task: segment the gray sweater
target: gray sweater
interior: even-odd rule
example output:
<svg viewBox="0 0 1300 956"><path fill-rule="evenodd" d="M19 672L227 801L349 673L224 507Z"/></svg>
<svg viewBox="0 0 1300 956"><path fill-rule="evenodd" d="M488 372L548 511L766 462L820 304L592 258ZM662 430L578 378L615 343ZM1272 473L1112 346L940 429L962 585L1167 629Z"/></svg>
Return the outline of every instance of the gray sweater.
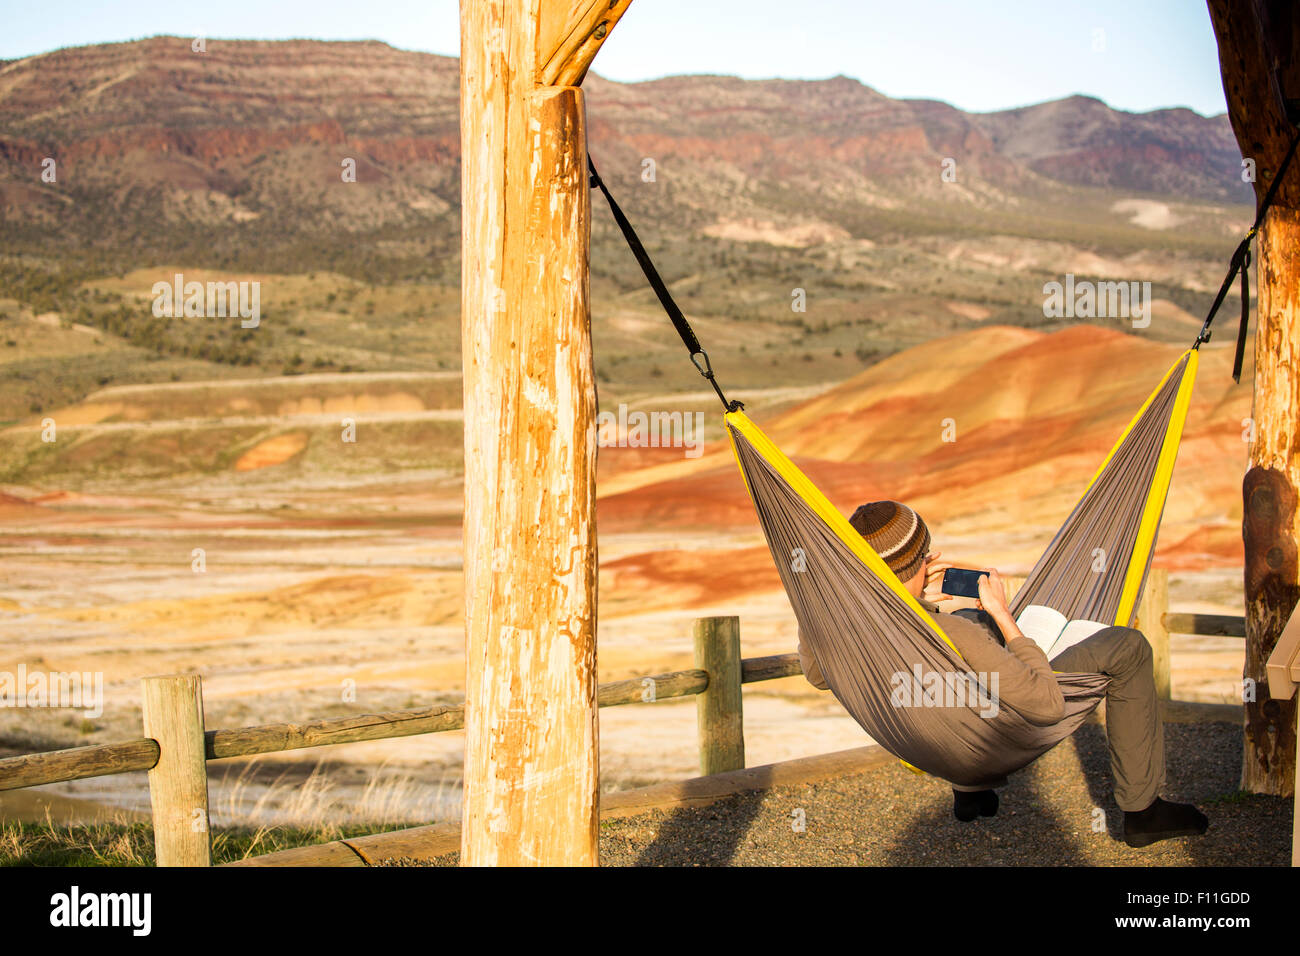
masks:
<svg viewBox="0 0 1300 956"><path fill-rule="evenodd" d="M998 700L1036 726L1048 726L1062 719L1065 713L1065 701L1047 657L1035 642L1026 637L1017 637L1004 645L992 622L986 626L967 617L940 612L937 605L922 598L919 603L927 610L958 650L970 671L998 674ZM825 690L829 688L814 657L800 636L798 650L801 665L806 679L818 689Z"/></svg>

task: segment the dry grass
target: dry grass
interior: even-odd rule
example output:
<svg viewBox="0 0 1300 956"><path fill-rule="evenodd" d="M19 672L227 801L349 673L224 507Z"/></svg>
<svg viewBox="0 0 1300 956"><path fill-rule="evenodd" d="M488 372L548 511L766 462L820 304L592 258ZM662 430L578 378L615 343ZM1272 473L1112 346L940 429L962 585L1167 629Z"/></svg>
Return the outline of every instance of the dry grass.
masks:
<svg viewBox="0 0 1300 956"><path fill-rule="evenodd" d="M332 827L395 824L420 824L460 818L460 791L456 782L442 779L432 786L407 774L390 772L388 760L375 767L361 788L339 784L319 761L303 779L289 779L298 768L287 767L267 783L263 766L257 761L248 761L233 779L227 778L215 787L210 784L211 814L215 825L255 825L263 828L285 826L322 832Z"/></svg>
<svg viewBox="0 0 1300 956"><path fill-rule="evenodd" d="M40 824L0 823L0 866L111 866L115 867L154 866L153 828L149 823L115 822L61 825L49 820ZM364 826L350 825L327 825L317 828L270 826L214 829L212 836L212 854L215 865L286 849L399 828L397 824Z"/></svg>
<svg viewBox="0 0 1300 956"><path fill-rule="evenodd" d="M355 788L340 786L317 764L303 781L289 780L287 769L269 783L260 782L257 762L248 762L230 782L212 787L212 856L216 865L272 852L458 817L459 811L458 787L442 781L433 789L405 775L387 773L384 764L374 770L358 795ZM37 823L0 822L0 866L153 866L155 861L153 825L121 817L93 823L58 823L47 810L45 821Z"/></svg>

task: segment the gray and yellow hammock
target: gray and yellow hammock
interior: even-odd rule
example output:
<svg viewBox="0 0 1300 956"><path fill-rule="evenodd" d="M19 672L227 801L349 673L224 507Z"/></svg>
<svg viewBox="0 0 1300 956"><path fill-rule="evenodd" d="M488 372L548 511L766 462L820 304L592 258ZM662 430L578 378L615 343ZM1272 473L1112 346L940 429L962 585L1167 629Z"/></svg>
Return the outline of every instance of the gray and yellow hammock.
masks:
<svg viewBox="0 0 1300 956"><path fill-rule="evenodd" d="M1002 701L993 716L971 695L948 695L966 705L938 707L896 706L891 699L894 674L939 674L949 681L970 670L934 618L911 596L861 534L740 409L725 415L735 454L805 642L837 699L874 740L911 767L964 786L994 780L1023 767L1075 731L1104 696L1109 678L1098 674L1057 673L1056 677L1066 703L1063 719L1049 726L1036 726ZM1126 429L1014 599L1013 614L1032 604L1050 606L1068 618L1131 625L1148 572L1200 354L1191 348L1180 357Z"/></svg>
<svg viewBox="0 0 1300 956"><path fill-rule="evenodd" d="M1064 718L1048 727L1034 725L1002 701L992 717L985 704L965 693L966 706L896 706L890 701L894 674L965 674L970 670L934 618L910 595L880 557L815 486L743 412L743 404L726 399L702 347L589 157L590 184L601 189L622 233L698 369L721 399L734 452L805 641L836 698L875 741L910 767L964 786L998 779L1027 765L1074 731L1103 698L1110 678L1100 674L1056 673L1065 702ZM1228 272L1194 344L1180 356L1127 426L1010 605L1016 615L1032 604L1053 608L1067 618L1132 626L1148 573L1197 369L1200 345L1209 339L1209 327L1239 272L1242 278L1242 311L1233 376L1239 380L1247 330L1249 246L1300 143L1299 134L1257 211L1255 223L1235 251Z"/></svg>

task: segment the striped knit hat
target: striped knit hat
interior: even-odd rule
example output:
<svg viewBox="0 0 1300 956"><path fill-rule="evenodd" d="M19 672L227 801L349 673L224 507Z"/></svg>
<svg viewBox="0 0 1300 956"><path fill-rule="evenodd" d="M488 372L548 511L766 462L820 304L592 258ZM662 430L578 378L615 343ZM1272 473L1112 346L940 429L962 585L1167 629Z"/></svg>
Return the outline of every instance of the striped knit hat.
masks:
<svg viewBox="0 0 1300 956"><path fill-rule="evenodd" d="M855 511L848 521L861 534L902 582L908 581L920 571L924 559L929 550L931 538L927 525L914 510L896 501L882 500L864 504Z"/></svg>

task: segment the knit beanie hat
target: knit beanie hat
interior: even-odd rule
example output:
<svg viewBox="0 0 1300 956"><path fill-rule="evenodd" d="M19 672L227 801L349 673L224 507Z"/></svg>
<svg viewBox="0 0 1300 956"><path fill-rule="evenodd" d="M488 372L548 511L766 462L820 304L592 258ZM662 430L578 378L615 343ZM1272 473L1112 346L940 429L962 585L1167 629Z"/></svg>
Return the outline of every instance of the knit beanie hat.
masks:
<svg viewBox="0 0 1300 956"><path fill-rule="evenodd" d="M861 534L902 582L908 581L920 570L931 543L930 533L925 523L914 510L896 501L883 500L867 503L858 508L849 519L850 524Z"/></svg>

